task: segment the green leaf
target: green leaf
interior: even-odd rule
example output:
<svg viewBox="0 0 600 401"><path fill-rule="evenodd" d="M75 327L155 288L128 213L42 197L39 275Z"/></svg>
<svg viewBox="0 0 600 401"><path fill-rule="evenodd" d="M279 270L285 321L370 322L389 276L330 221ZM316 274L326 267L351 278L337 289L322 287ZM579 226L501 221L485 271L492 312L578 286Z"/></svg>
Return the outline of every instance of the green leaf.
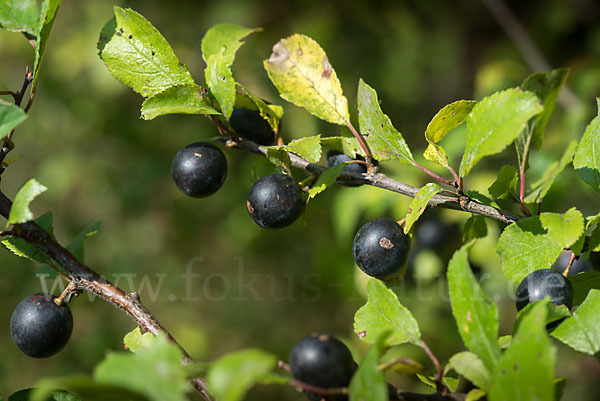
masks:
<svg viewBox="0 0 600 401"><path fill-rule="evenodd" d="M219 103L223 114L228 120L231 115L234 108L236 96L236 84L231 71L224 54L224 47L219 53L211 55L208 59L205 71L205 77L208 87L213 95Z"/></svg>
<svg viewBox="0 0 600 401"><path fill-rule="evenodd" d="M36 37L35 56L33 71L32 93L36 91L37 83L39 77L39 73L49 35L53 25L56 14L61 3L61 0L44 0L42 3L40 15L37 29L35 33Z"/></svg>
<svg viewBox="0 0 600 401"><path fill-rule="evenodd" d="M0 100L0 137L3 137L27 118L27 114L19 107L13 104Z"/></svg>
<svg viewBox="0 0 600 401"><path fill-rule="evenodd" d="M38 34L39 8L37 0L0 0L0 27L14 32L25 32L34 36Z"/></svg>
<svg viewBox="0 0 600 401"><path fill-rule="evenodd" d="M509 347L512 341L512 335L505 335L498 338L498 344L500 348L505 349Z"/></svg>
<svg viewBox="0 0 600 401"><path fill-rule="evenodd" d="M100 231L101 227L101 221L96 221L93 223L77 235L73 240L66 248L80 261L84 261L84 242L90 237L96 234Z"/></svg>
<svg viewBox="0 0 600 401"><path fill-rule="evenodd" d="M1 243L8 249L16 255L20 257L24 257L40 263L47 263L49 259L47 255L41 251L36 247L23 239L10 236ZM41 227L53 236L52 216L51 212L48 212L34 220Z"/></svg>
<svg viewBox="0 0 600 401"><path fill-rule="evenodd" d="M600 290L593 289L589 291L586 299L574 313L551 333L551 335L575 350L590 355L596 355L600 350L600 321L598 318L598 312L600 309Z"/></svg>
<svg viewBox="0 0 600 401"><path fill-rule="evenodd" d="M480 357L486 367L491 371L495 366L500 355L497 339L498 331L498 311L496 305L489 300L479 285L469 265L468 258L468 251L472 245L467 244L455 252L449 263L447 276L452 310L461 336L466 347Z"/></svg>
<svg viewBox="0 0 600 401"><path fill-rule="evenodd" d="M281 40L273 46L273 52L269 58L262 63L269 77L284 99L306 109L310 113L326 121L343 126L350 121L347 102L336 74L325 53L316 41L304 35L296 34Z"/></svg>
<svg viewBox="0 0 600 401"><path fill-rule="evenodd" d="M534 121L534 127L531 140L537 149L541 146L543 135L550 116L553 111L558 99L560 91L568 76L569 72L568 68L562 68L546 72L540 72L530 75L521 85L522 90L534 93L543 103L543 111L537 115Z"/></svg>
<svg viewBox="0 0 600 401"><path fill-rule="evenodd" d="M511 165L503 165L498 173L498 176L496 180L487 190L494 199L505 198L511 196L516 196L516 190L518 178L518 174L516 168Z"/></svg>
<svg viewBox="0 0 600 401"><path fill-rule="evenodd" d="M470 390L465 399L465 401L476 401L480 399L486 395L486 392L483 391L479 389L474 389Z"/></svg>
<svg viewBox="0 0 600 401"><path fill-rule="evenodd" d="M288 174L288 175L292 176L291 167L291 163L290 158L288 152L280 148L275 147L273 148L268 148L266 152L266 156L269 161L278 168Z"/></svg>
<svg viewBox="0 0 600 401"><path fill-rule="evenodd" d="M371 346L365 358L354 375L348 388L350 401L388 401L388 387L386 382L384 373L378 369L378 362L384 350L390 332L383 332Z"/></svg>
<svg viewBox="0 0 600 401"><path fill-rule="evenodd" d="M253 33L262 30L259 28L251 29L241 26L233 24L218 24L212 26L206 33L202 39L202 58L206 61L214 54L220 53L221 48L225 48L224 56L227 60L227 65L232 65L235 57L235 54L244 43L241 39L244 39Z"/></svg>
<svg viewBox="0 0 600 401"><path fill-rule="evenodd" d="M337 179L344 169L348 163L341 163L325 170L320 174L318 179L316 183L309 189L308 194L308 200L313 198L335 183Z"/></svg>
<svg viewBox="0 0 600 401"><path fill-rule="evenodd" d="M395 358L390 361L386 362L379 366L379 370L383 370L386 372L393 372L399 374L411 375L418 374L425 374L425 369L423 365L416 361L412 359L408 358Z"/></svg>
<svg viewBox="0 0 600 401"><path fill-rule="evenodd" d="M600 191L600 153L596 150L600 148L600 116L596 116L587 127L582 138L579 143L573 161L573 166L580 177L597 191ZM600 98L597 98L599 112L600 114Z"/></svg>
<svg viewBox="0 0 600 401"><path fill-rule="evenodd" d="M212 56L220 52L221 48L225 49L223 54L229 67L233 64L236 52L243 44L242 40L253 33L262 30L259 28L251 29L233 24L218 24L213 26L207 31L202 40L201 47L203 59L206 61Z"/></svg>
<svg viewBox="0 0 600 401"><path fill-rule="evenodd" d="M553 239L548 232L542 225L539 216L535 216L521 220L506 227L498 240L497 248L497 252L500 256L503 270L505 276L515 283L520 283L527 275L535 270L551 267L558 257L563 248L560 244Z"/></svg>
<svg viewBox="0 0 600 401"><path fill-rule="evenodd" d="M538 98L532 93L513 88L488 96L475 105L467 119L467 134L466 147L460 167L460 177L466 177L472 169L483 157L498 153L505 149L519 134L525 127L530 118L540 113L543 109Z"/></svg>
<svg viewBox="0 0 600 401"><path fill-rule="evenodd" d="M449 362L455 371L483 390L487 391L490 386L490 373L481 360L476 354L465 351L454 355L451 357Z"/></svg>
<svg viewBox="0 0 600 401"><path fill-rule="evenodd" d="M387 339L388 345L395 345L409 342L415 344L420 344L420 332L418 324L408 309L403 306L394 292L386 287L384 283L376 279L370 279L367 286L368 296L368 302L356 312L354 320L354 332L364 341L371 343L375 343L382 333L390 331L391 333Z"/></svg>
<svg viewBox="0 0 600 401"><path fill-rule="evenodd" d="M502 355L492 375L491 385L488 397L490 401L529 401L533 400L546 401L554 401L554 368L556 361L556 351L546 333L545 325L547 309L543 302L538 302L523 319L517 333L513 337L511 345Z"/></svg>
<svg viewBox="0 0 600 401"><path fill-rule="evenodd" d="M572 160L577 146L577 141L573 140L568 146L560 161L555 161L550 164L540 179L533 183L529 189L529 193L525 196L525 202L530 203L539 203L544 198L558 176Z"/></svg>
<svg viewBox="0 0 600 401"><path fill-rule="evenodd" d="M111 353L95 368L93 376L95 383L118 386L145 395L148 399L158 401L184 401L188 398L184 395L191 389L187 380L184 368L181 364L181 353L176 345L169 343L165 337L160 336L149 346L134 353Z"/></svg>
<svg viewBox="0 0 600 401"><path fill-rule="evenodd" d="M320 135L316 135L318 136L303 137L292 141L284 147L285 149L290 152L294 153L312 163L316 163L320 160L321 154L321 140Z"/></svg>
<svg viewBox="0 0 600 401"><path fill-rule="evenodd" d="M261 350L253 349L248 349L228 354L220 358L211 365L207 375L207 382L216 399L220 401L235 401L242 400L247 391L259 380L267 375L276 365L277 361L276 357Z"/></svg>
<svg viewBox="0 0 600 401"><path fill-rule="evenodd" d="M519 311L515 319L513 326L513 332L517 332L520 325L524 317L530 313L530 309L533 309L538 302L542 302L546 305L547 309L546 319L545 324L546 326L551 323L571 316L569 309L564 305L555 305L550 302L542 301L536 301L536 302L526 305L523 309Z"/></svg>
<svg viewBox="0 0 600 401"><path fill-rule="evenodd" d="M125 348L135 353L150 346L155 340L156 336L149 332L142 334L139 325L135 329L125 335L123 339L124 344Z"/></svg>
<svg viewBox="0 0 600 401"><path fill-rule="evenodd" d="M487 227L486 220L483 216L479 215L472 215L466 222L463 231L463 242L466 243L474 239L483 238L487 236Z"/></svg>
<svg viewBox="0 0 600 401"><path fill-rule="evenodd" d="M340 136L336 137L329 137L321 138L321 146L331 149L336 150L345 154L354 159L357 154L365 156L364 152L358 142L356 138L343 137Z"/></svg>
<svg viewBox="0 0 600 401"><path fill-rule="evenodd" d="M441 187L434 183L428 183L420 189L410 203L403 228L404 233L407 234L415 223L425 210L430 199L436 194L442 191Z"/></svg>
<svg viewBox="0 0 600 401"><path fill-rule="evenodd" d="M168 42L152 24L141 15L130 9L114 7L116 22L116 30L112 36L103 31L103 36L111 38L104 44L100 56L114 77L144 97L150 97L175 85L194 85L194 81L186 67L178 60Z"/></svg>
<svg viewBox="0 0 600 401"><path fill-rule="evenodd" d="M574 305L580 305L586 298L590 290L595 289L600 290L600 272L592 270L593 271L587 271L573 276L569 276L568 279L571 283L573 287L574 293Z"/></svg>
<svg viewBox="0 0 600 401"><path fill-rule="evenodd" d="M433 118L426 128L425 136L429 144L424 154L425 158L429 160L437 163L447 168L450 168L447 158L445 150L438 144L450 131L465 122L467 117L477 102L476 101L460 100L443 107Z"/></svg>
<svg viewBox="0 0 600 401"><path fill-rule="evenodd" d="M442 381L450 390L452 392L456 391L456 390L460 381L456 378L448 376L444 376ZM430 387L434 388L436 387L435 382L435 376L428 376L417 374L417 376L422 382Z"/></svg>
<svg viewBox="0 0 600 401"><path fill-rule="evenodd" d="M33 220L34 216L29 207L30 203L39 195L48 189L34 179L29 179L19 190L15 196L10 212L7 225L23 223Z"/></svg>
<svg viewBox="0 0 600 401"><path fill-rule="evenodd" d="M366 138L369 147L374 158L379 161L390 160L399 160L407 164L413 164L414 160L410 150L401 133L394 128L388 116L383 113L380 107L376 92L361 79L358 88L358 107L360 131Z"/></svg>
<svg viewBox="0 0 600 401"><path fill-rule="evenodd" d="M583 215L576 208L572 208L563 214L555 213L542 213L540 216L541 225L548 231L549 236L557 242L561 247L566 248L570 247L584 232L584 222Z"/></svg>
<svg viewBox="0 0 600 401"><path fill-rule="evenodd" d="M63 389L75 394L85 401L112 401L116 400L139 401L147 401L150 399L136 392L131 391L119 386L100 384L85 376L78 375L76 376L70 376L62 378L45 378L36 383L36 388L32 390L29 401L50 401L52 396L57 389ZM68 399L60 399L61 401L72 401Z"/></svg>
<svg viewBox="0 0 600 401"><path fill-rule="evenodd" d="M180 85L171 87L160 93L148 98L143 102L141 110L141 116L146 120L150 120L162 115L171 114L202 114L206 115L217 114L221 114L210 106L205 100L200 86L193 84L191 85Z"/></svg>

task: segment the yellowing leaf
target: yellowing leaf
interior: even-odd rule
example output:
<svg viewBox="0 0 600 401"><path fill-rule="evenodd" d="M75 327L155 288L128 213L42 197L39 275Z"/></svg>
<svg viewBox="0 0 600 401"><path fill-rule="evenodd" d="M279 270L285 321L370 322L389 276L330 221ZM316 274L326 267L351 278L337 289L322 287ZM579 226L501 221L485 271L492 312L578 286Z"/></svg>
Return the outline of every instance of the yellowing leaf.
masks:
<svg viewBox="0 0 600 401"><path fill-rule="evenodd" d="M343 95L340 83L325 53L316 41L304 35L296 34L288 38L280 40L273 48L273 52L269 58L263 62L269 77L280 93L281 97L299 106L304 108L312 114L326 121L340 125L345 125L349 120L347 100Z"/></svg>

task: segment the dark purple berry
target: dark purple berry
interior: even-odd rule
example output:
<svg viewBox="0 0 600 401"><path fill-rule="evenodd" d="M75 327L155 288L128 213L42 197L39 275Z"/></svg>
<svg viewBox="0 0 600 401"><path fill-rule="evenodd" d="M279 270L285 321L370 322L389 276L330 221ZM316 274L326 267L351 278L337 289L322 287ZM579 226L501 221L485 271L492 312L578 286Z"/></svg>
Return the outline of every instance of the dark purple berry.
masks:
<svg viewBox="0 0 600 401"><path fill-rule="evenodd" d="M556 305L565 305L570 309L573 305L573 289L571 284L562 274L549 269L538 269L527 275L519 285L516 292L516 304L517 310L521 310L529 303L549 297L552 303Z"/></svg>
<svg viewBox="0 0 600 401"><path fill-rule="evenodd" d="M204 142L198 142L189 145L183 148L177 153L172 162L171 169L171 174L174 181L178 188L186 195L197 198L201 198L209 196L216 192L222 186L227 174L227 161L223 153L219 148L212 144Z"/></svg>
<svg viewBox="0 0 600 401"><path fill-rule="evenodd" d="M268 146L273 144L275 139L275 134L272 128L267 121L260 114L259 110L252 110L244 108L236 108L233 111L229 121L233 129L241 136L262 145Z"/></svg>
<svg viewBox="0 0 600 401"><path fill-rule="evenodd" d="M593 266L591 262L591 256L589 260L584 259L580 255L573 263L569 271L568 276L572 276L582 272L594 270ZM552 270L561 273L565 270L569 262L572 253L564 251L566 252L562 252L552 267Z"/></svg>
<svg viewBox="0 0 600 401"><path fill-rule="evenodd" d="M313 334L300 339L293 348L290 355L290 366L293 378L301 382L325 389L347 387L357 367L352 355L346 345L336 338L327 334ZM311 400L335 400L348 399L345 397L325 397L314 393L306 392Z"/></svg>
<svg viewBox="0 0 600 401"><path fill-rule="evenodd" d="M332 167L341 163L358 160L365 161L359 154L355 160L345 154L336 150L328 149L327 154L327 166L328 168ZM367 166L361 163L350 163L346 165L343 171L348 173L352 173L363 174L367 172ZM350 183L340 182L340 184L345 186L352 187L357 187L363 184L356 184Z"/></svg>
<svg viewBox="0 0 600 401"><path fill-rule="evenodd" d="M247 209L253 221L261 227L274 229L286 227L294 222L302 213L304 209L304 202L301 189L291 176L280 173L274 173L265 176L256 181L250 189L247 198Z"/></svg>
<svg viewBox="0 0 600 401"><path fill-rule="evenodd" d="M66 344L71 336L73 325L73 319L69 307L64 303L60 307L54 302L55 296L48 294L37 293L27 297L19 303L13 312L10 322L10 330L13 341L20 350L31 357L42 358L50 357L60 351Z"/></svg>
<svg viewBox="0 0 600 401"><path fill-rule="evenodd" d="M362 226L355 236L353 244L353 253L355 262L363 272L370 276L378 278L385 278L398 272L407 260L410 247L410 238L403 233L402 227L393 220L388 218L379 218L371 221Z"/></svg>

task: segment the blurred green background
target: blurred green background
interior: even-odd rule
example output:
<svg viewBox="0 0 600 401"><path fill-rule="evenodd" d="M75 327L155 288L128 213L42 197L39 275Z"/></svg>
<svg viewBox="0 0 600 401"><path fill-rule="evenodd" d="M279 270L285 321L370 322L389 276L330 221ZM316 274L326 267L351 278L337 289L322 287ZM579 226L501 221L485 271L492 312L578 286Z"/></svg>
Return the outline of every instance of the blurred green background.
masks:
<svg viewBox="0 0 600 401"><path fill-rule="evenodd" d="M229 351L250 347L263 348L285 359L296 341L312 331L331 332L346 341L360 361L366 349L352 333L353 314L364 301L365 276L355 268L351 254L352 237L360 225L375 217L403 218L410 199L375 189L335 187L312 201L303 219L281 231L265 231L252 224L244 203L259 156L228 151L229 175L222 189L212 197L199 200L184 197L170 180L170 162L177 150L189 143L219 135L213 125L199 116L164 116L148 122L138 118L142 98L112 78L97 55L96 42L103 24L112 17L112 6L131 7L149 19L164 35L198 82L204 82L200 40L210 25L227 22L265 29L248 39L236 57L236 79L266 100L285 105L282 135L286 141L305 135L338 135L341 129L321 122L279 98L262 67L262 60L269 57L273 43L296 32L310 35L322 45L338 75L355 116L357 83L360 77L377 90L384 109L419 158L425 147L423 132L430 118L443 106L457 99L478 99L497 90L517 85L531 72L519 52L479 0L460 0L340 2L330 1L123 1L90 0L63 2L47 48L37 96L28 121L17 129L12 156L23 155L3 174L2 189L10 198L27 179L34 177L50 189L33 204L37 215L49 210L54 213L56 236L65 244L94 220L102 220L103 231L88 242L85 262L127 291L139 290L145 304L198 361L209 361ZM559 104L547 130L543 149L533 153L527 182L534 182L572 139L579 138L595 111L595 99L600 93L600 5L593 0L507 2L553 67L571 67L568 84L581 102L567 110ZM48 272L26 260L1 252L0 349L0 397L35 384L41 377L90 372L107 352L122 350L122 336L135 326L127 317L104 302L82 295L70 304L76 323L71 341L61 353L46 360L33 360L20 353L10 340L9 321L12 310L23 297L42 290L40 275ZM464 349L451 316L443 270L460 234L450 230L444 247L413 252L408 278L395 288L402 302L412 310L429 345L444 363L454 353ZM488 238L478 243L471 256L487 292L501 306L501 334L509 334L515 315L511 285L504 280L494 248L501 226L490 221ZM564 400L595 400L600 366L596 359L573 354L559 343L558 376L570 377ZM0 90L18 90L26 66L33 64L33 51L21 35L0 30ZM586 216L598 212L598 197L568 168L558 179L543 205L543 210L562 211L576 205ZM500 165L517 163L512 147L500 155L485 159L467 181L467 187L486 193ZM258 387L249 394L248 400L303 400L292 387ZM428 181L419 170L386 162L381 168L391 176L416 186ZM460 227L468 216L453 211L427 211L424 218ZM459 164L465 134L459 129L444 142L455 167ZM413 377L392 375L389 380L408 390L428 391ZM424 352L404 345L393 354L410 356L429 366Z"/></svg>

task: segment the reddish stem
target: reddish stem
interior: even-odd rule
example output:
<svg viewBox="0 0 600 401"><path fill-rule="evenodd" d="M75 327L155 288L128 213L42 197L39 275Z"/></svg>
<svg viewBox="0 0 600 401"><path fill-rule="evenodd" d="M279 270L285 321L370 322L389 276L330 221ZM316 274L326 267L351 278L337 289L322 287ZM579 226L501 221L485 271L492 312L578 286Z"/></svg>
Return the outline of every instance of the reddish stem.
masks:
<svg viewBox="0 0 600 401"><path fill-rule="evenodd" d="M431 171L416 161L414 161L414 166L418 168L433 178L449 186L450 186L454 187L458 185L458 182L455 184Z"/></svg>
<svg viewBox="0 0 600 401"><path fill-rule="evenodd" d="M358 141L365 153L367 161L368 161L370 165L370 162L372 156L361 135L354 127L349 120L346 123L347 126Z"/></svg>
<svg viewBox="0 0 600 401"><path fill-rule="evenodd" d="M437 373L434 380L435 381L437 393L442 395L446 395L449 391L443 382L443 372L439 361L435 355L427 345L424 341L421 341L420 346L425 352L433 363Z"/></svg>

